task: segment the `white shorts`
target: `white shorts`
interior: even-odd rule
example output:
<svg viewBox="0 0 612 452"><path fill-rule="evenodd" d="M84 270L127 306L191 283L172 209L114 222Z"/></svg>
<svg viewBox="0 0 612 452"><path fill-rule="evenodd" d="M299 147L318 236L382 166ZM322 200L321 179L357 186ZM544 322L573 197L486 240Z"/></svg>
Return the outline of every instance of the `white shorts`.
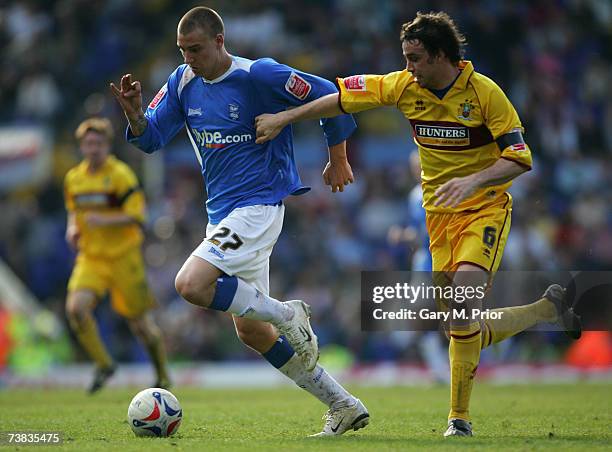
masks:
<svg viewBox="0 0 612 452"><path fill-rule="evenodd" d="M192 254L207 261L228 275L238 277L251 284L258 290L267 295L269 294L269 258L282 229L285 206L281 205L259 205L243 207L235 209L217 225L208 224L204 241L194 250Z"/></svg>

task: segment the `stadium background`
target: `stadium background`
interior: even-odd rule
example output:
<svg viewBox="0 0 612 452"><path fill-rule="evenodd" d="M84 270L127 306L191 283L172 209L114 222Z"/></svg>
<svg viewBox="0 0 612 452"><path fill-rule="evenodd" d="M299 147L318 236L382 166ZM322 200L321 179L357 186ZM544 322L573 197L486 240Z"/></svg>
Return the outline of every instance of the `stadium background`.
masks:
<svg viewBox="0 0 612 452"><path fill-rule="evenodd" d="M237 341L228 318L193 308L176 295L173 278L185 258L203 237L206 222L201 176L188 141L182 132L165 151L148 157L121 140L126 121L108 91L108 82L129 71L143 83L145 102L152 97L181 59L175 45L175 23L196 2L129 0L0 1L0 231L0 258L39 301L32 305L4 290L0 300L0 383L20 381L85 359L65 328L64 300L73 257L64 240L65 218L62 195L63 174L80 159L72 134L78 122L91 115L110 116L116 128L115 153L134 167L145 187L149 210L145 254L154 291L161 305L158 313L174 367L198 362L260 362L260 358ZM509 96L521 116L534 157L534 171L521 177L511 191L515 199L512 229L501 268L511 270L608 270L612 268L612 192L609 184L612 162L612 5L605 0L433 1L268 1L235 0L208 2L224 17L228 52L250 58L267 57L328 78L363 73L382 73L404 68L398 28L418 11L444 9L454 18L468 39L467 56L480 72L493 77ZM296 155L304 181L314 187L310 195L288 200L284 231L273 253L271 283L273 295L280 299L302 298L313 306L314 322L326 358L340 367L399 364L418 369L422 360L404 334L362 333L359 327L359 271L409 269L410 248L387 240L389 227L405 221L407 192L414 186L407 159L414 147L407 122L393 109L357 114L358 131L349 142L349 155L357 180L344 194L330 194L319 176L326 159L320 128L313 122L295 127ZM500 363L555 364L572 362L570 344L561 333L537 332L522 335L483 356L483 369ZM140 363L147 360L121 320L103 303L97 312L103 335L118 362ZM605 332L585 335L580 362L586 368L611 369L611 336Z"/></svg>

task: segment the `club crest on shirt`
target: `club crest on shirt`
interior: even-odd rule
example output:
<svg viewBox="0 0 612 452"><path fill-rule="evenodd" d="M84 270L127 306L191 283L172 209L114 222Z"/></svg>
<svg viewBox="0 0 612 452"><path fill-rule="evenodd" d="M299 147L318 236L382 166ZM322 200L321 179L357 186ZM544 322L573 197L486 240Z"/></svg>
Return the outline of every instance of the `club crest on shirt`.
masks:
<svg viewBox="0 0 612 452"><path fill-rule="evenodd" d="M238 120L239 118L239 106L235 104L230 104L228 105L229 113L229 117L234 120Z"/></svg>
<svg viewBox="0 0 612 452"><path fill-rule="evenodd" d="M310 84L303 78L296 73L292 72L289 77L285 85L285 90L300 100L306 99L312 88Z"/></svg>
<svg viewBox="0 0 612 452"><path fill-rule="evenodd" d="M458 110L458 116L456 116L460 119L467 120L471 120L471 114L475 107L469 99L465 99L467 100L465 102L460 104Z"/></svg>
<svg viewBox="0 0 612 452"><path fill-rule="evenodd" d="M354 75L344 79L343 82L347 91L366 91L366 84L364 75Z"/></svg>
<svg viewBox="0 0 612 452"><path fill-rule="evenodd" d="M156 107L163 98L167 92L167 84L164 84L164 85L159 91L150 103L148 108L155 109Z"/></svg>

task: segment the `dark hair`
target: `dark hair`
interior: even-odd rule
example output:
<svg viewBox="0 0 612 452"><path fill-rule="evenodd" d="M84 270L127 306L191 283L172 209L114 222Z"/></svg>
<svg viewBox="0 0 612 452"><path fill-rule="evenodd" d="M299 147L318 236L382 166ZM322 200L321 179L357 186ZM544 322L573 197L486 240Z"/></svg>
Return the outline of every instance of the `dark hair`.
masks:
<svg viewBox="0 0 612 452"><path fill-rule="evenodd" d="M450 16L444 12L433 12L427 13L417 12L416 18L409 22L402 25L401 29L400 38L401 42L415 39L419 40L423 45L430 56L436 56L441 52L453 63L458 63L464 56L464 48L466 44L466 39L459 31L456 25Z"/></svg>
<svg viewBox="0 0 612 452"><path fill-rule="evenodd" d="M206 33L213 38L220 34L224 35L224 24L219 14L211 8L205 7L195 7L187 12L181 19L178 26L179 33L185 35L190 33L197 29L198 29Z"/></svg>

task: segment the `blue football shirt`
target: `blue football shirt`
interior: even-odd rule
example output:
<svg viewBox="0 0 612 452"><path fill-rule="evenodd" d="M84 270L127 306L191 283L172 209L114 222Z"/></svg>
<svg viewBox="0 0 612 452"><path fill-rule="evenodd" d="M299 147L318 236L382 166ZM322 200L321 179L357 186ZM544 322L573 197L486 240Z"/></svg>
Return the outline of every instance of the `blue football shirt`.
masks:
<svg viewBox="0 0 612 452"><path fill-rule="evenodd" d="M254 118L263 113L276 113L338 91L334 84L322 78L299 71L268 58L253 60L232 56L231 68L215 80L207 80L194 74L188 65L182 65L177 68L149 105L145 113L148 123L143 135L134 137L128 125L126 133L127 140L146 152L151 153L167 144L181 129L185 127L201 167L208 196L206 206L210 223L217 224L236 208L253 205L277 203L289 195L299 195L311 190L300 181L293 153L292 127L288 126L273 140L261 145L255 144L256 133ZM357 127L351 115L344 115L333 118L321 119L321 123L328 145L335 145L347 139Z"/></svg>

